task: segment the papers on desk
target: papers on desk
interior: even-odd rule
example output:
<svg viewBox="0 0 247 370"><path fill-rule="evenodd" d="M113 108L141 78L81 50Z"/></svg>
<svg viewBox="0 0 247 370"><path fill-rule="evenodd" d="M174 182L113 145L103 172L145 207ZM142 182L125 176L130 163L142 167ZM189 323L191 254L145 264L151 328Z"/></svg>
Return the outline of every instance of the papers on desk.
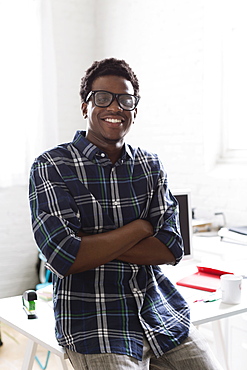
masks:
<svg viewBox="0 0 247 370"><path fill-rule="evenodd" d="M53 292L53 288L52 284L50 284L42 288L37 290L36 292L38 296L39 299L47 302L52 301Z"/></svg>
<svg viewBox="0 0 247 370"><path fill-rule="evenodd" d="M202 266L197 266L198 271L197 272L193 274L183 278L178 281L177 284L178 285L187 287L206 291L213 292L220 288L220 276L224 274L232 274L232 272L228 272L220 270L210 268Z"/></svg>
<svg viewBox="0 0 247 370"><path fill-rule="evenodd" d="M224 241L228 241L238 243L240 244L247 245L247 226L238 226L240 227L225 228L225 227L220 229L218 232L218 234Z"/></svg>

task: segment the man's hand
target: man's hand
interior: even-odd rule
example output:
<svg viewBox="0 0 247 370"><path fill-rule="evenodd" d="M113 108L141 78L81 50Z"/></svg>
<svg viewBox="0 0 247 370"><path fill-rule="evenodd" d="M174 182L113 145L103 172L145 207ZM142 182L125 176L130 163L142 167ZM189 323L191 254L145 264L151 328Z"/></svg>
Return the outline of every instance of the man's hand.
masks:
<svg viewBox="0 0 247 370"><path fill-rule="evenodd" d="M154 233L153 227L151 223L146 220L142 219L137 219L128 224L124 226L123 227L123 228L126 227L126 232L128 226L128 232L132 233L136 233L136 235L140 235L144 236L140 238L140 240L144 239L153 235Z"/></svg>
<svg viewBox="0 0 247 370"><path fill-rule="evenodd" d="M163 244L160 240L155 237L151 236L142 240L131 248L127 250L124 254L119 256L118 259L125 262L133 263L141 265L149 265L170 264L175 264L175 258L171 251L169 250L167 246Z"/></svg>
<svg viewBox="0 0 247 370"><path fill-rule="evenodd" d="M77 236L81 237L86 236L87 236L91 235L84 232L80 231L77 233Z"/></svg>

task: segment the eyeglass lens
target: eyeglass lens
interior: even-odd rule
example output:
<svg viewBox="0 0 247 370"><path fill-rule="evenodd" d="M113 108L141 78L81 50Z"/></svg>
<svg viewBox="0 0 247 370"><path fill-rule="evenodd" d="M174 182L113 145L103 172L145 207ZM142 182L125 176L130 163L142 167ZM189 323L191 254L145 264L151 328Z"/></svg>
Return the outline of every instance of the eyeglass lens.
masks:
<svg viewBox="0 0 247 370"><path fill-rule="evenodd" d="M109 92L100 91L98 91L94 93L95 104L98 106L102 107L106 107L110 105L113 102L115 95ZM116 98L120 107L125 110L131 110L135 108L137 102L135 96L128 94L118 94L120 95L116 95Z"/></svg>

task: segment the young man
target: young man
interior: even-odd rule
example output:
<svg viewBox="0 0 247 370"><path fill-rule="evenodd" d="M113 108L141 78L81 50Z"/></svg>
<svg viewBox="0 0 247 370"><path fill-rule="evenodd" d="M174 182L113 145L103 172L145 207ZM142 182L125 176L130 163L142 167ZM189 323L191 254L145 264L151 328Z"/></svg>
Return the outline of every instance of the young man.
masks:
<svg viewBox="0 0 247 370"><path fill-rule="evenodd" d="M183 256L183 245L179 229L177 203L168 188L166 174L158 157L139 148L134 149L124 141L136 117L139 98L139 84L136 76L126 62L112 58L93 63L82 79L80 92L82 113L87 122L87 132L77 132L73 141L46 152L36 159L32 167L30 181L30 199L33 227L36 242L47 260L46 267L53 272L54 298L54 308L56 323L56 336L60 345L64 346L75 369L200 369L220 369L209 354L208 349L190 324L188 305L168 279L164 275L158 265L163 264L177 264Z"/></svg>

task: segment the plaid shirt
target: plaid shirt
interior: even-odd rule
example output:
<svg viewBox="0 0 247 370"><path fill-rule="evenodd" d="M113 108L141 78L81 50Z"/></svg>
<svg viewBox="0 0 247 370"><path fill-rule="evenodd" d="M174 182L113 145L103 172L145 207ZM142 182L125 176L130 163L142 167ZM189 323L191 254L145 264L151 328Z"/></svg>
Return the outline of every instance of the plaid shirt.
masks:
<svg viewBox="0 0 247 370"><path fill-rule="evenodd" d="M167 187L167 177L157 156L142 150L125 145L122 156L113 166L106 154L86 139L84 132L77 132L72 143L64 144L46 152L36 159L31 169L30 184L30 201L34 234L38 246L47 259L47 267L53 272L54 308L56 323L56 336L59 344L79 353L113 353L126 354L142 360L142 340L144 335L157 358L180 343L188 336L190 323L188 305L168 279L164 275L158 265L140 265L114 260L94 269L64 277L76 257L80 244L80 238L76 236L79 230L92 234L101 233L118 228L138 218L146 219L153 225L156 237L171 249L178 263L183 254L183 246L179 230L177 204Z"/></svg>

